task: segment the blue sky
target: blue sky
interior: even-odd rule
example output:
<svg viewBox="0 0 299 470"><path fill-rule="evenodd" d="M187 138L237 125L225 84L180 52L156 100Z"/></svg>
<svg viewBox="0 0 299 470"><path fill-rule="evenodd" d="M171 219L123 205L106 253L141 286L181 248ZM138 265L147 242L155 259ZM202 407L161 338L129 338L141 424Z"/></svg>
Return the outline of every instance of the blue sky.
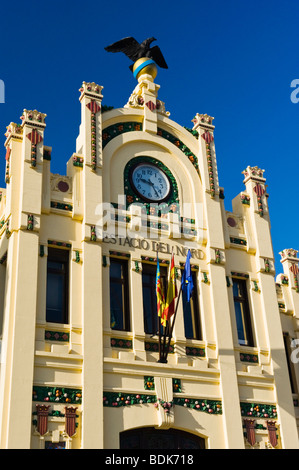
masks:
<svg viewBox="0 0 299 470"><path fill-rule="evenodd" d="M299 79L298 62L298 41L299 3L295 0L277 1L203 0L130 2L116 0L112 2L52 1L35 1L27 2L16 0L1 7L0 31L1 43L1 57L0 78L5 84L5 103L0 105L0 129L4 145L6 127L11 121L19 123L23 109L36 109L47 114L45 144L52 147L51 172L65 174L67 161L75 150L80 121L79 89L83 81L94 81L103 86L103 104L122 108L137 83L129 70L130 60L122 54L109 54L103 49L107 45L126 36L134 36L139 42L150 36L155 36L168 64L169 70L160 69L156 81L161 87L158 97L165 102L171 118L183 126L192 127L191 120L196 113L206 113L215 117L215 141L220 185L224 187L226 209L231 210L231 200L244 188L242 171L249 165L263 167L267 179L273 243L277 269L280 270L279 251L285 248L299 249L298 228L298 142L299 104L291 101L291 81ZM4 187L5 149L0 146L0 185Z"/></svg>

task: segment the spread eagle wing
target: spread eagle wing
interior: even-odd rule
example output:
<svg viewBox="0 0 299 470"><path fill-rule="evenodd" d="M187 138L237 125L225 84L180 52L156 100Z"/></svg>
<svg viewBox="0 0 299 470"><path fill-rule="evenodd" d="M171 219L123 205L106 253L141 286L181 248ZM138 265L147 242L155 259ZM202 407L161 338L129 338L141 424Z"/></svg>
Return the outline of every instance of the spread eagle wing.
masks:
<svg viewBox="0 0 299 470"><path fill-rule="evenodd" d="M154 46L148 51L147 56L148 56L153 59L156 63L156 64L162 68L166 68L167 69L168 67L165 60L163 55L159 47L160 46Z"/></svg>
<svg viewBox="0 0 299 470"><path fill-rule="evenodd" d="M136 61L138 58L138 53L140 49L140 45L136 39L132 37L126 37L104 48L107 52L122 52L130 58L131 60Z"/></svg>

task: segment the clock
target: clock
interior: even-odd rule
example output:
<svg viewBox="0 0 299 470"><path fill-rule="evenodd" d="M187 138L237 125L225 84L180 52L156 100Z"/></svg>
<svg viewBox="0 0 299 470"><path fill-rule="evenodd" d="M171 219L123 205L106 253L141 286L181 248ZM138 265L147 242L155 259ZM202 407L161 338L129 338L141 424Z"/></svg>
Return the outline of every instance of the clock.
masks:
<svg viewBox="0 0 299 470"><path fill-rule="evenodd" d="M165 200L169 195L171 188L170 182L166 174L157 166L153 164L147 163L141 163L133 168L131 175L131 183L135 192L143 199L146 201L155 202L160 202Z"/></svg>

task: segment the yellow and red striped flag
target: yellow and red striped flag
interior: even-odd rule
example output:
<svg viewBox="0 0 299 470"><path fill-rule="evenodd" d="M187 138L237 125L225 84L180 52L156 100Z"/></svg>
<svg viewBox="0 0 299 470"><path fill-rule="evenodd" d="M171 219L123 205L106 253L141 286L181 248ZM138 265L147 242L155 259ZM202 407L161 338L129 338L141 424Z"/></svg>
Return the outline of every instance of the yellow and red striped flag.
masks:
<svg viewBox="0 0 299 470"><path fill-rule="evenodd" d="M174 254L172 253L171 263L169 275L168 286L166 301L165 306L164 315L167 322L174 313L175 309L175 299L177 296L177 290L175 272L174 258Z"/></svg>
<svg viewBox="0 0 299 470"><path fill-rule="evenodd" d="M161 283L161 275L160 270L159 259L157 256L157 261L156 282L156 286L157 306L157 312L159 317L161 317L161 323L164 327L166 324L164 313L165 305L165 299Z"/></svg>

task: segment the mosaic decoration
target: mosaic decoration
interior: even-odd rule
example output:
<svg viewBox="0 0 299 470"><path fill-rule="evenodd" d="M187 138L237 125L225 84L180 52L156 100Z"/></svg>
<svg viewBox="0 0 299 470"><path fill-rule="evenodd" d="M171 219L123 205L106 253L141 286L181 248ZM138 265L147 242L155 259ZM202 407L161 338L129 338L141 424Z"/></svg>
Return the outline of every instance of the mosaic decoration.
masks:
<svg viewBox="0 0 299 470"><path fill-rule="evenodd" d="M281 302L278 302L279 309L285 309L285 304Z"/></svg>
<svg viewBox="0 0 299 470"><path fill-rule="evenodd" d="M84 161L83 157L75 156L73 158L73 166L79 167L83 167L83 163Z"/></svg>
<svg viewBox="0 0 299 470"><path fill-rule="evenodd" d="M234 277L249 279L249 275L247 273L235 272L231 272L231 275Z"/></svg>
<svg viewBox="0 0 299 470"><path fill-rule="evenodd" d="M37 144L41 142L42 142L43 138L42 137L38 132L37 129L33 129L31 133L27 134L27 138L31 141L31 166L34 167L36 166L36 158Z"/></svg>
<svg viewBox="0 0 299 470"><path fill-rule="evenodd" d="M258 293L259 289L257 281L253 280L252 281L253 285L253 289L256 293L257 291Z"/></svg>
<svg viewBox="0 0 299 470"><path fill-rule="evenodd" d="M75 250L75 262L78 263L80 262L80 252L77 250Z"/></svg>
<svg viewBox="0 0 299 470"><path fill-rule="evenodd" d="M134 191L131 185L130 178L131 169L139 163L150 163L155 165L159 168L166 174L170 181L171 189L167 200L165 203L167 208L169 208L171 212L172 210L171 204L178 205L179 201L177 184L175 178L167 167L160 161L147 156L137 157L130 160L127 164L124 170L124 187L126 198L127 206L132 203L141 202L143 203L143 201ZM147 203L148 211L150 211L150 204Z"/></svg>
<svg viewBox="0 0 299 470"><path fill-rule="evenodd" d="M174 405L183 406L183 407L192 409L205 412L211 414L222 414L222 405L221 401L215 400L202 399L186 398L179 398L175 397L173 401Z"/></svg>
<svg viewBox="0 0 299 470"><path fill-rule="evenodd" d="M240 360L241 362L258 363L258 356L257 354L245 353L240 353Z"/></svg>
<svg viewBox="0 0 299 470"><path fill-rule="evenodd" d="M61 242L52 240L48 240L48 245L51 245L60 247L71 248L71 244L66 242Z"/></svg>
<svg viewBox="0 0 299 470"><path fill-rule="evenodd" d="M159 352L159 346L158 342L145 342L145 350L148 352ZM170 345L169 349L169 353L174 353L174 349L173 345Z"/></svg>
<svg viewBox="0 0 299 470"><path fill-rule="evenodd" d="M54 341L65 342L69 342L69 333L65 332L62 332L45 330L45 340Z"/></svg>
<svg viewBox="0 0 299 470"><path fill-rule="evenodd" d="M241 197L241 203L245 205L250 205L250 197L249 195L241 194L240 199Z"/></svg>
<svg viewBox="0 0 299 470"><path fill-rule="evenodd" d="M209 282L208 277L206 272L203 272L202 274L203 278L203 282L207 284Z"/></svg>
<svg viewBox="0 0 299 470"><path fill-rule="evenodd" d="M155 389L154 378L153 376L145 376L144 379L144 386L145 390L153 390Z"/></svg>
<svg viewBox="0 0 299 470"><path fill-rule="evenodd" d="M109 126L102 131L102 145L103 149L112 139L123 133L135 131L141 131L142 129L142 124L139 122L134 122L129 122L117 123L110 126Z"/></svg>
<svg viewBox="0 0 299 470"><path fill-rule="evenodd" d="M66 211L72 211L73 209L72 205L67 203L63 203L54 201L51 201L50 204L51 208L53 208Z"/></svg>
<svg viewBox="0 0 299 470"><path fill-rule="evenodd" d="M118 338L112 338L111 337L110 342L111 347L125 349L132 349L132 340L126 340Z"/></svg>
<svg viewBox="0 0 299 470"><path fill-rule="evenodd" d="M97 240L96 233L96 229L94 225L92 225L91 228L91 234L90 239L91 241L95 241Z"/></svg>
<svg viewBox="0 0 299 470"><path fill-rule="evenodd" d="M104 407L119 407L135 405L140 405L145 404L156 403L157 399L155 395L138 394L114 392L104 392L103 403Z"/></svg>
<svg viewBox="0 0 299 470"><path fill-rule="evenodd" d="M9 175L10 169L10 160L11 150L9 146L7 149L5 158L6 162L5 178L5 182L6 184L9 183L9 179L10 179Z"/></svg>
<svg viewBox="0 0 299 470"><path fill-rule="evenodd" d="M221 254L219 249L216 249L215 252L215 263L218 264L221 262Z"/></svg>
<svg viewBox="0 0 299 470"><path fill-rule="evenodd" d="M215 187L214 174L212 160L211 153L211 149L210 145L212 141L213 142L214 138L212 134L207 130L200 136L205 140L206 144L206 153L207 157L208 169L210 188L210 193L212 198L216 197L215 196Z"/></svg>
<svg viewBox="0 0 299 470"><path fill-rule="evenodd" d="M288 285L289 283L288 277L284 275L282 275L281 278L281 283L284 285Z"/></svg>
<svg viewBox="0 0 299 470"><path fill-rule="evenodd" d="M297 293L298 291L299 293L298 276L299 270L298 265L293 263L290 268L294 276L295 289Z"/></svg>
<svg viewBox="0 0 299 470"><path fill-rule="evenodd" d="M92 170L96 170L97 161L96 148L96 114L101 110L101 106L97 104L97 102L93 100L91 100L86 106L91 112L91 164Z"/></svg>
<svg viewBox="0 0 299 470"><path fill-rule="evenodd" d="M262 418L277 418L277 409L275 405L263 404L249 403L241 402L240 404L241 412L242 416L246 416Z"/></svg>
<svg viewBox="0 0 299 470"><path fill-rule="evenodd" d="M164 411L164 412L168 414L173 406L174 406L174 402L172 401L167 402L161 399L157 399L157 402L154 404L155 408L158 408L160 405Z"/></svg>
<svg viewBox="0 0 299 470"><path fill-rule="evenodd" d="M260 216L262 217L263 215L263 210L262 197L265 192L265 190L258 182L254 188L253 188L257 196L258 206L258 211Z"/></svg>
<svg viewBox="0 0 299 470"><path fill-rule="evenodd" d="M73 404L81 404L82 398L82 392L80 389L76 389L61 387L55 387L33 386L33 401L46 402L68 403Z"/></svg>
<svg viewBox="0 0 299 470"><path fill-rule="evenodd" d="M186 348L186 355L188 356L201 357L205 357L205 348L187 347Z"/></svg>
<svg viewBox="0 0 299 470"><path fill-rule="evenodd" d="M31 231L33 230L34 218L32 214L29 214L27 218L27 230Z"/></svg>
<svg viewBox="0 0 299 470"><path fill-rule="evenodd" d="M247 244L247 241L244 239L234 237L230 237L230 242L233 244L244 246L248 245Z"/></svg>
<svg viewBox="0 0 299 470"><path fill-rule="evenodd" d="M176 393L180 393L182 392L181 381L182 380L174 378L172 381L173 385L173 392Z"/></svg>
<svg viewBox="0 0 299 470"><path fill-rule="evenodd" d="M270 263L268 259L266 259L264 260L265 266L265 272L269 273L270 271Z"/></svg>
<svg viewBox="0 0 299 470"><path fill-rule="evenodd" d="M197 139L198 139L199 135L198 131L185 126L183 127L189 132Z"/></svg>
<svg viewBox="0 0 299 470"><path fill-rule="evenodd" d="M120 408L120 407L137 405L152 404L157 408L161 406L167 414L175 405L204 412L211 414L222 414L222 403L218 400L199 399L191 398L175 397L172 401L168 402L162 400L156 397L156 395L126 393L116 392L104 392L103 401L104 407L109 407Z"/></svg>
<svg viewBox="0 0 299 470"><path fill-rule="evenodd" d="M172 143L177 147L186 155L193 165L199 175L198 157L182 142L182 141L175 136L169 133L169 132L162 129L158 128L157 133L160 136L166 139Z"/></svg>

